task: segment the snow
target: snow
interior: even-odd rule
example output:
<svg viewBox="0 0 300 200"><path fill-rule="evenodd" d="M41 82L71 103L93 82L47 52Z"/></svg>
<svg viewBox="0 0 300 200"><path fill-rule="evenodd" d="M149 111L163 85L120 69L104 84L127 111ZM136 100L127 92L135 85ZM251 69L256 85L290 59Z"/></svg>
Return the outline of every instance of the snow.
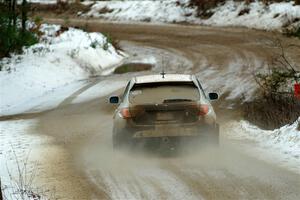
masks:
<svg viewBox="0 0 300 200"><path fill-rule="evenodd" d="M127 81L123 80L104 80L97 83L98 84L93 84L76 98L71 102L74 103L78 103L85 102L91 100L108 95L112 92L113 92L122 88L126 85Z"/></svg>
<svg viewBox="0 0 300 200"><path fill-rule="evenodd" d="M300 116L297 121L290 125L286 125L278 129L272 130L263 130L253 125L246 121L242 120L238 122L232 122L226 125L228 127L223 127L224 132L226 132L226 136L232 139L241 140L248 140L256 143L259 145L250 145L252 149L257 146L254 152L255 156L259 155L261 159L266 160L267 157L269 161L280 163L279 165L290 168L292 170L300 174L300 132L298 128L300 121Z"/></svg>
<svg viewBox="0 0 300 200"><path fill-rule="evenodd" d="M27 132L31 132L30 130L37 122L37 120L13 120L9 121L0 121L0 139L1 143L0 148L0 174L4 200L13 200L17 199L32 200L36 191L40 195L48 195L47 188L37 188L35 177L39 174L38 165L39 163L36 162L38 155L37 150L41 144L45 144L47 142L54 142L48 137L43 137L35 135L28 134ZM26 194L22 195L21 189L26 190ZM47 199L43 196L41 196L40 200Z"/></svg>
<svg viewBox="0 0 300 200"><path fill-rule="evenodd" d="M14 55L10 58L1 59L0 64L4 70L0 72L0 82L1 86L0 95L0 115L15 114L28 110L35 105L32 99L37 99L54 90L63 86L70 87L74 87L69 84L81 84L76 82L86 79L92 76L101 75L115 67L123 61L124 55L117 51L107 40L105 36L99 33L87 33L81 30L72 28L60 34L58 31L61 27L54 25L43 25L40 30L46 34L41 38L41 42L26 49L22 55Z"/></svg>
<svg viewBox="0 0 300 200"><path fill-rule="evenodd" d="M267 30L272 30L280 28L290 24L293 20L300 17L300 6L294 6L294 2L289 2L273 3L266 7L262 2L254 2L247 6L246 3L235 2L231 1L227 1L223 6L220 6L213 10L214 14L211 18L203 22L204 24L216 26L244 26L249 28L253 28ZM249 12L239 16L240 12L246 9L249 9Z"/></svg>
<svg viewBox="0 0 300 200"><path fill-rule="evenodd" d="M12 109L8 110L3 114L7 115L11 115L20 113L24 113L28 112L32 113L39 112L52 109L58 107L67 97L72 96L74 92L86 86L89 83L86 81L79 81L77 82L73 82L69 84L66 84L60 87L47 91L40 96L35 97L31 97L22 101L22 103L17 104L12 107Z"/></svg>
<svg viewBox="0 0 300 200"><path fill-rule="evenodd" d="M261 69L265 67L265 63L254 55L249 52L243 52L248 57L244 58L241 58L237 55L233 55L233 56L230 62L221 67L213 66L208 65L205 59L203 61L199 66L204 70L196 74L200 81L206 91L212 91L216 92L220 95L226 95L226 100L240 100L243 102L251 101L255 95L254 95L258 88L257 83L253 81L252 72L257 69ZM248 66L252 66L251 70ZM218 69L223 68L222 71ZM216 84L218 86L216 89Z"/></svg>
<svg viewBox="0 0 300 200"><path fill-rule="evenodd" d="M30 0L27 2L32 3L48 4L56 4L57 2L57 0Z"/></svg>
<svg viewBox="0 0 300 200"><path fill-rule="evenodd" d="M134 1L101 1L94 4L89 12L82 15L92 17L99 17L111 20L120 21L140 21L163 22L183 22L188 20L190 15L195 15L195 9L188 7L189 0L179 0L157 1L148 0L140 1L136 0Z"/></svg>
<svg viewBox="0 0 300 200"><path fill-rule="evenodd" d="M21 193L18 189L20 185L19 175L22 175L21 181L25 181L33 175L36 177L43 173L44 168L38 161L50 152L47 151L47 146L52 143L55 138L39 134L35 134L34 128L39 123L38 119L30 119L28 120L16 120L0 121L0 174L5 200L11 200L18 199L33 200L32 196L28 197L21 197ZM47 93L43 96L29 101L33 102L32 105L37 105L32 109L37 110L43 110L53 108L60 105L67 96L74 98L70 103L78 103L105 96L112 92L121 88L125 85L125 81L112 79L108 80L96 80L92 81L79 81L56 89ZM24 189L29 190L28 193L32 192L41 195L41 200L46 199L51 199L52 191L45 187L44 185L42 186L34 179L32 183L26 182ZM84 91L73 97L74 93L78 93L84 87ZM19 168L20 168L27 172L20 173Z"/></svg>
<svg viewBox="0 0 300 200"><path fill-rule="evenodd" d="M293 2L289 2L273 3L268 6L258 1L253 2L248 5L244 2L235 2L231 0L227 1L222 6L221 4L210 10L213 14L209 19L202 19L197 16L196 8L189 6L189 0L179 0L157 1L146 0L142 1L134 0L136 1L101 1L94 4L89 12L79 15L87 17L103 18L108 20L117 21L139 21L156 23L161 22L172 23L185 22L197 24L216 26L241 26L251 28L269 30L276 30L292 24L296 26L300 24L294 21L300 17L300 6L295 6ZM248 8L250 10L242 15L240 15L241 11L247 10Z"/></svg>

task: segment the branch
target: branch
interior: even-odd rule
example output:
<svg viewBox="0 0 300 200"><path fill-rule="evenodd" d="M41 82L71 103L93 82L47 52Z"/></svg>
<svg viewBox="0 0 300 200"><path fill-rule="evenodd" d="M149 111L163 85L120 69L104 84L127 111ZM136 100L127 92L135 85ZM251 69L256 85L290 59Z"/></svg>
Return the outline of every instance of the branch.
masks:
<svg viewBox="0 0 300 200"><path fill-rule="evenodd" d="M292 65L290 63L286 57L284 50L284 48L280 40L278 40L278 43L281 50L281 56L286 63L292 70L295 74L296 72L296 71Z"/></svg>

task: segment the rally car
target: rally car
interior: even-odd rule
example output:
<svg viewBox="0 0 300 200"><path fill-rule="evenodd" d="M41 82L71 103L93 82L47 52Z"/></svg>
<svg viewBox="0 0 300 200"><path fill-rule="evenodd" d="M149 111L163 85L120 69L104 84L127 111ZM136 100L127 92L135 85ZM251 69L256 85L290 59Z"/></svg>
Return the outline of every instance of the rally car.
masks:
<svg viewBox="0 0 300 200"><path fill-rule="evenodd" d="M216 115L210 101L218 99L218 93L205 93L198 79L194 75L176 74L159 74L157 75L147 75L134 77L128 83L122 97L116 96L110 96L109 102L118 105L113 118L113 134L112 139L114 148L119 148L127 146L150 146L154 148L162 148L160 147L175 148L183 141L198 141L205 144L211 144L218 145L219 141L219 126L216 121Z"/></svg>

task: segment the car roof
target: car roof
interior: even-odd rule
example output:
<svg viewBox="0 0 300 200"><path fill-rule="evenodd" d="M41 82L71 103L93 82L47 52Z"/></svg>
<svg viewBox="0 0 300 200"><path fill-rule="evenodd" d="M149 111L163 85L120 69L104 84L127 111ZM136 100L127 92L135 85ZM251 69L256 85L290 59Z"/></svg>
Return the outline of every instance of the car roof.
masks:
<svg viewBox="0 0 300 200"><path fill-rule="evenodd" d="M181 74L165 74L164 76L160 74L161 75L150 75L138 76L134 78L134 82L137 84L147 83L164 82L189 82L193 81L194 77L193 75Z"/></svg>

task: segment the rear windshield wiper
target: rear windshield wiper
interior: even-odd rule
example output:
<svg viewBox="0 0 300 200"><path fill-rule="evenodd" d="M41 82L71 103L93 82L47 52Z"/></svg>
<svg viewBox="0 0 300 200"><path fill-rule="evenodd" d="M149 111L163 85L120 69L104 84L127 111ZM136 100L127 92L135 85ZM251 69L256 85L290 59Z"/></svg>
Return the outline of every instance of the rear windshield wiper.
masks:
<svg viewBox="0 0 300 200"><path fill-rule="evenodd" d="M169 103L184 102L190 102L193 100L189 99L166 99L162 102L165 103Z"/></svg>

